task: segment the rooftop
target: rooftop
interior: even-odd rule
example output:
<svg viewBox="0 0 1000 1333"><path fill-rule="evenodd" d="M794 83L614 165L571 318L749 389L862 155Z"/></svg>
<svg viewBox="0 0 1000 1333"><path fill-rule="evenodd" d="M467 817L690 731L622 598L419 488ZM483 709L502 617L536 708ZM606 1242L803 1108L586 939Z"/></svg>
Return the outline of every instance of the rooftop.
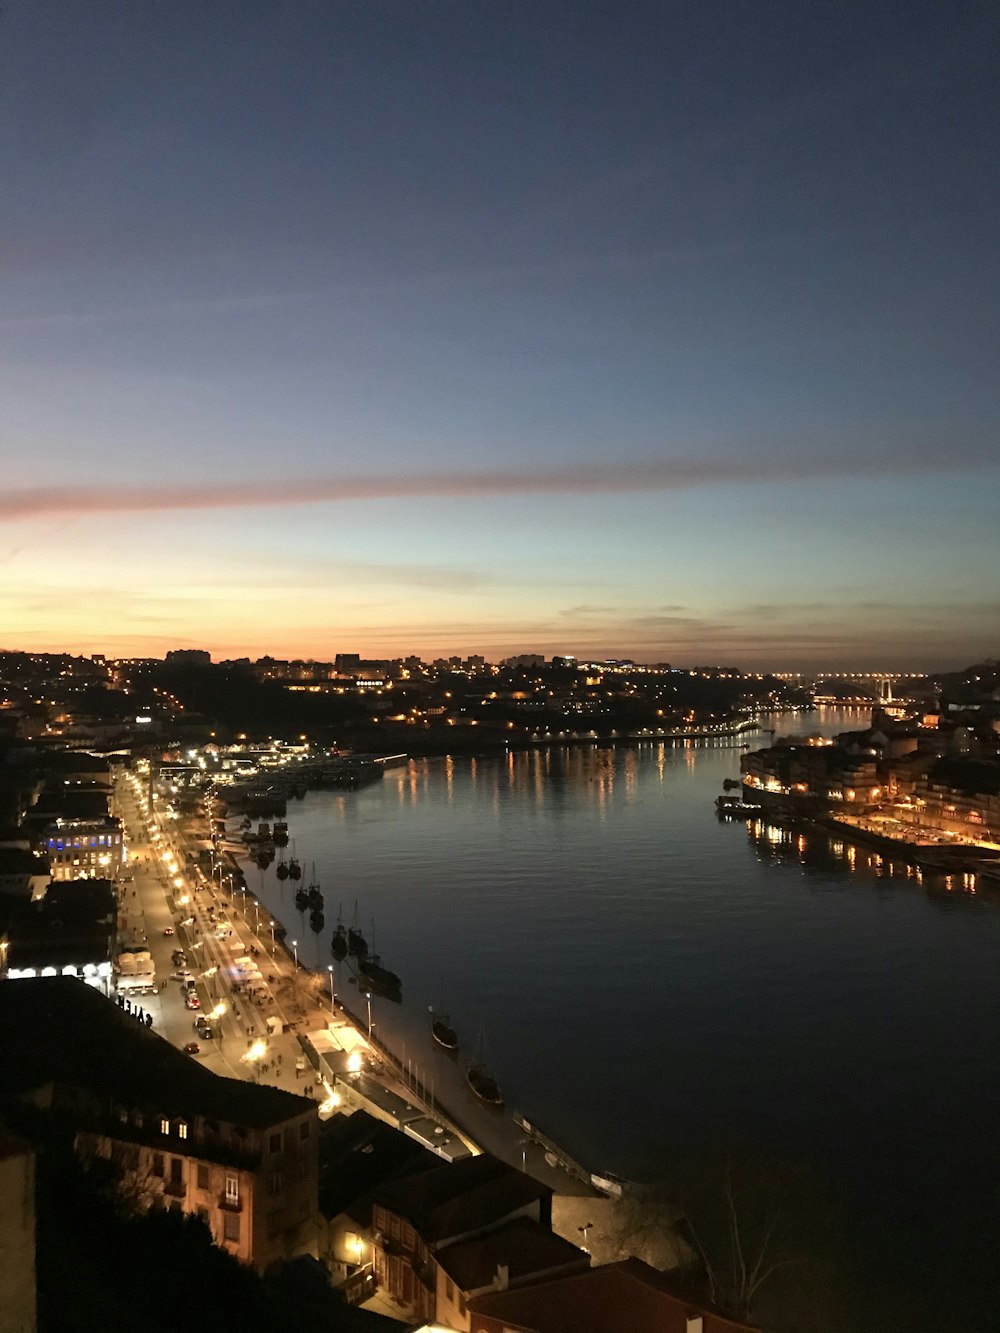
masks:
<svg viewBox="0 0 1000 1333"><path fill-rule="evenodd" d="M468 1302L473 1313L500 1320L514 1333L623 1333L687 1333L687 1316L701 1314L703 1333L759 1333L752 1326L726 1318L703 1304L689 1300L661 1273L635 1258L512 1290L486 1294Z"/></svg>
<svg viewBox="0 0 1000 1333"><path fill-rule="evenodd" d="M320 1206L324 1216L333 1217L362 1203L369 1218L371 1192L404 1175L436 1166L439 1160L428 1150L402 1132L377 1119L364 1110L357 1110L352 1115L336 1115L322 1125L320 1141Z"/></svg>
<svg viewBox="0 0 1000 1333"><path fill-rule="evenodd" d="M127 1108L151 1107L164 1117L191 1119L201 1117L261 1130L315 1110L314 1100L275 1088L218 1076L185 1055L90 986L69 976L20 980L0 984L0 1027L4 1057L0 1064L0 1095L21 1096L50 1083L72 1086Z"/></svg>
<svg viewBox="0 0 1000 1333"><path fill-rule="evenodd" d="M436 1261L463 1292L479 1291L492 1285L499 1265L507 1268L508 1281L513 1285L533 1275L574 1266L580 1269L589 1268L589 1254L529 1218L519 1217L481 1237L455 1243L435 1252Z"/></svg>
<svg viewBox="0 0 1000 1333"><path fill-rule="evenodd" d="M487 1154L483 1154L440 1165L381 1189L375 1194L375 1202L407 1219L425 1240L431 1243L466 1234L499 1221L532 1202L551 1199L552 1190L529 1176Z"/></svg>
<svg viewBox="0 0 1000 1333"><path fill-rule="evenodd" d="M33 902L21 895L0 894L0 931L8 934L10 942L8 966L13 969L77 966L109 960L115 927L116 906L113 888L107 879L50 882L43 898Z"/></svg>

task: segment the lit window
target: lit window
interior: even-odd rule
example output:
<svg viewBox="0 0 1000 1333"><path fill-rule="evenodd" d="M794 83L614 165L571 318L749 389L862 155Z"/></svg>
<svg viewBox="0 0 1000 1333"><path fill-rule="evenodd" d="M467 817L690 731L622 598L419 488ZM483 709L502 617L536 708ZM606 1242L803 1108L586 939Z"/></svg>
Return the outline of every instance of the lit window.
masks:
<svg viewBox="0 0 1000 1333"><path fill-rule="evenodd" d="M181 1139L186 1139L188 1136L188 1126L186 1122L180 1121L178 1124L178 1134Z"/></svg>
<svg viewBox="0 0 1000 1333"><path fill-rule="evenodd" d="M227 1203L234 1204L239 1203L239 1190L238 1177L231 1175L226 1175L225 1198Z"/></svg>
<svg viewBox="0 0 1000 1333"><path fill-rule="evenodd" d="M161 1132L165 1135L169 1134L170 1130L170 1124L169 1120L165 1118L161 1118L160 1125Z"/></svg>

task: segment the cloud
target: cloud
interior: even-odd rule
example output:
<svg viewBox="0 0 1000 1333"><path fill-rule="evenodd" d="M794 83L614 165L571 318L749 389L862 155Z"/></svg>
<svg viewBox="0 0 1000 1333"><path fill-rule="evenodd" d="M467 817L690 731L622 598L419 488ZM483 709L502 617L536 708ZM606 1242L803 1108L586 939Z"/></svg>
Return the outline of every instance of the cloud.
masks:
<svg viewBox="0 0 1000 1333"><path fill-rule="evenodd" d="M626 461L613 465L567 464L549 469L433 472L386 475L274 479L240 483L201 481L180 486L114 485L91 488L76 486L43 486L9 490L0 496L0 521L56 514L81 515L117 512L163 511L276 507L404 499L465 499L527 495L622 494L632 492L678 492L694 488L814 481L830 477L898 476L984 466L993 460L976 446L955 447L947 455L936 449L916 448L902 454L898 448L857 452L829 449L819 452L789 451L767 454L749 450L742 456L675 458L652 461Z"/></svg>

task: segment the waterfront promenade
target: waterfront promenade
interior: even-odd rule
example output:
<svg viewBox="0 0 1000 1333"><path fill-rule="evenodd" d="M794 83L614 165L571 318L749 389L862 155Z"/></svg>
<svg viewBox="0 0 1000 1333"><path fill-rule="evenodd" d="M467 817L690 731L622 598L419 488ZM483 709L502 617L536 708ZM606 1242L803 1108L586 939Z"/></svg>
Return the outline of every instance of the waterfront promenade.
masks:
<svg viewBox="0 0 1000 1333"><path fill-rule="evenodd" d="M365 1104L364 1087L370 1080L402 1106L412 1108L450 1137L460 1138L471 1152L487 1151L547 1184L559 1195L599 1198L587 1169L576 1163L543 1133L525 1131L510 1109L497 1110L479 1102L466 1083L463 1063L434 1044L428 1022L425 1042L405 1041L393 1023L393 1003L368 994L351 982L347 962L334 969L308 970L273 930L271 914L257 903L253 892L204 875L188 857L189 847L204 839L197 821L162 823L150 813L142 794L123 777L116 788L117 806L128 829L131 881L123 886L119 933L123 944L147 944L153 954L160 990L138 1002L152 1017L154 1029L180 1048L195 1039L201 1048L195 1058L223 1076L254 1079L300 1093L309 1091L326 1112L333 1112L337 1095L345 1111ZM216 1023L218 1038L203 1040L194 1033L195 1011L187 1010L179 982L168 980L175 969L170 955L183 948L196 979L203 1014L222 1004L226 1011ZM255 997L233 985L237 957L252 958L265 978L265 989ZM362 1058L356 1088L336 1074L355 1050Z"/></svg>

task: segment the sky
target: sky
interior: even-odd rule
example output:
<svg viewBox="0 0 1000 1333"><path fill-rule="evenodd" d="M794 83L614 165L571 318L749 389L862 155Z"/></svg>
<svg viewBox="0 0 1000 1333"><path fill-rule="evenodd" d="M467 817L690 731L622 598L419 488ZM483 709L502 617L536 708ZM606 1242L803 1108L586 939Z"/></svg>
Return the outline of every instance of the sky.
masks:
<svg viewBox="0 0 1000 1333"><path fill-rule="evenodd" d="M0 648L137 655L194 645L224 657L556 653L763 669L956 667L1000 652L1000 395L998 319L997 23L993 4L913 0L805 5L799 0L435 0L5 0L0 30Z"/></svg>

